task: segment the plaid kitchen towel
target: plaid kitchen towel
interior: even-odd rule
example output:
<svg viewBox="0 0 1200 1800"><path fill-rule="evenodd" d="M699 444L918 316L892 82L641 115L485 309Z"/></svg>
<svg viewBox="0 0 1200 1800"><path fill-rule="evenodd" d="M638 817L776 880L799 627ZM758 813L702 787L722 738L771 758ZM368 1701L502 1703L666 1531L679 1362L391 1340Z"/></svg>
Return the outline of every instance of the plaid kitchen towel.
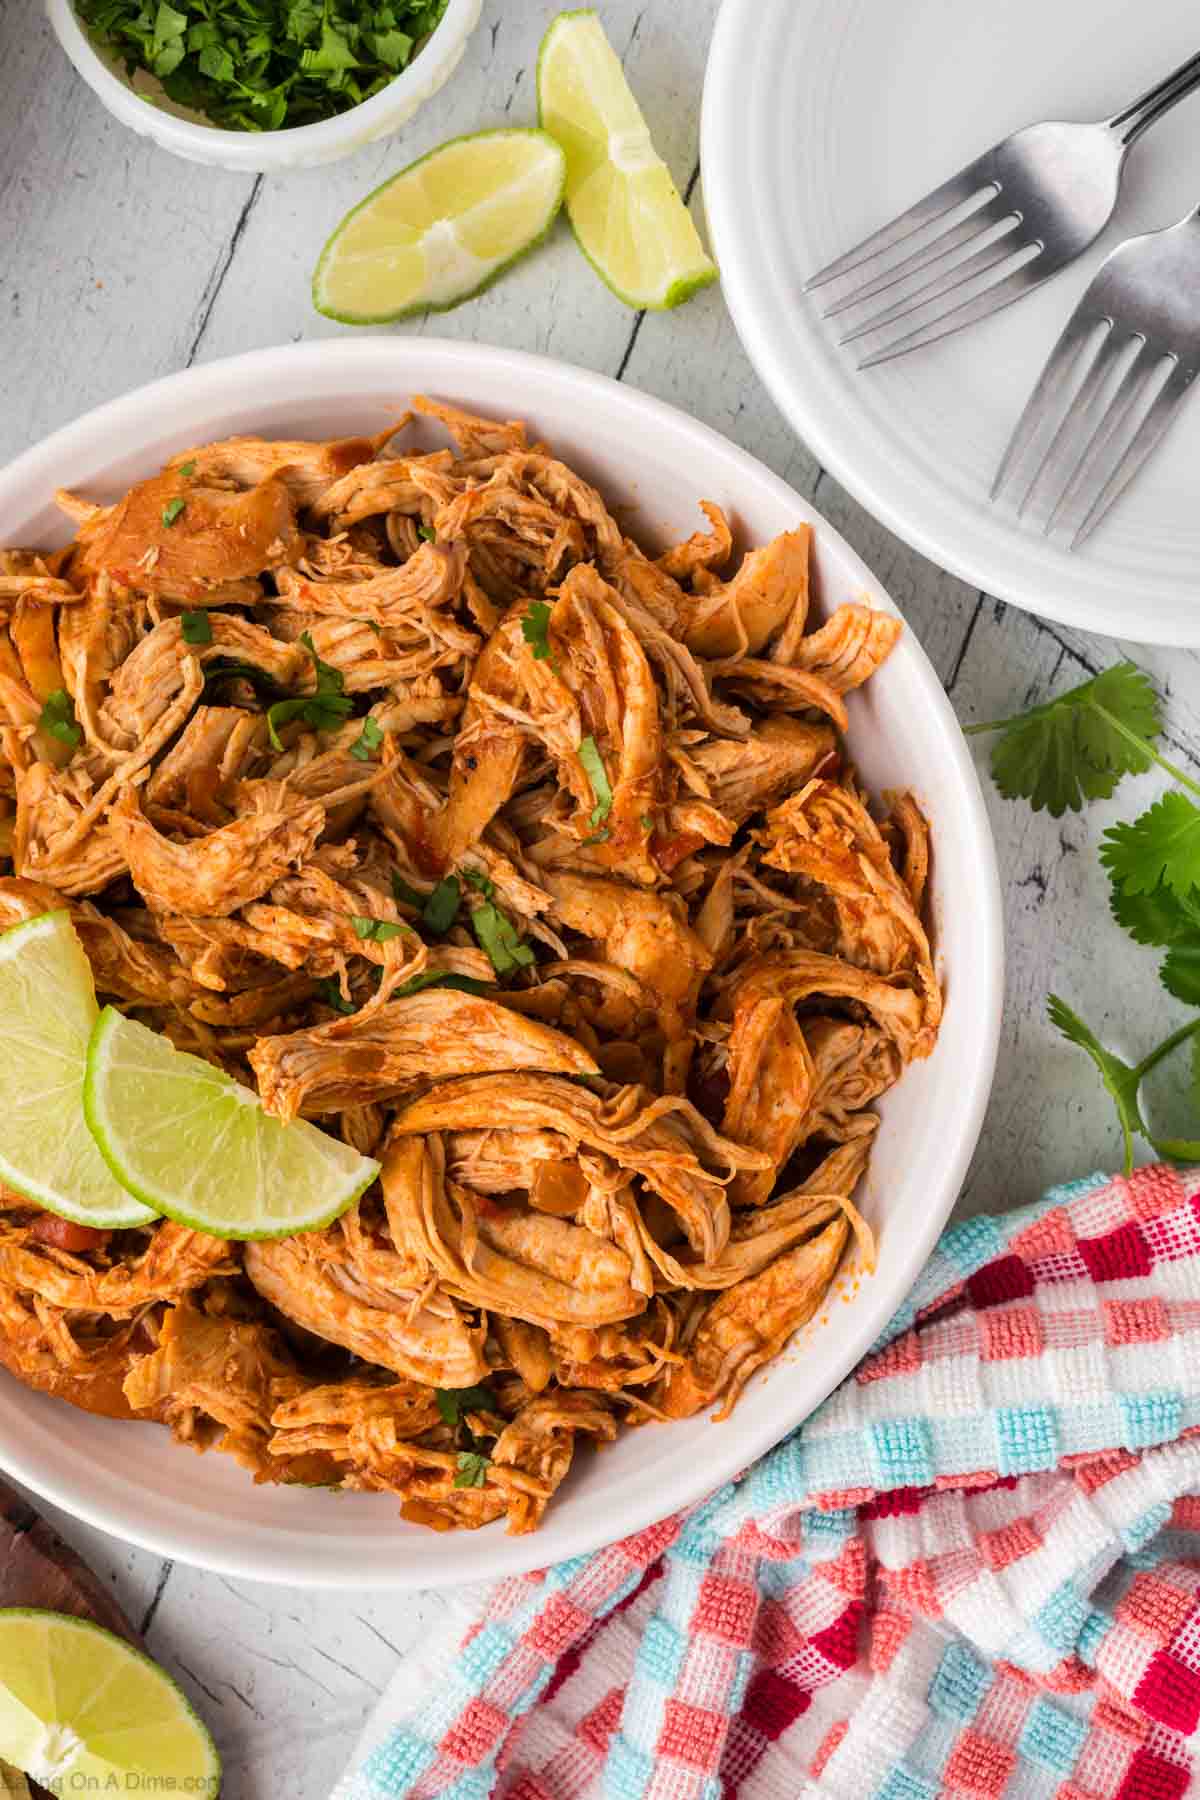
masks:
<svg viewBox="0 0 1200 1800"><path fill-rule="evenodd" d="M1076 1181L1017 1214L973 1219L947 1230L912 1294L866 1361L800 1429L736 1482L695 1508L605 1550L490 1589L444 1664L432 1653L400 1670L334 1800L798 1800L801 1795L870 1800L1178 1800L1200 1784L1200 1214L1200 1171L1155 1167Z"/></svg>

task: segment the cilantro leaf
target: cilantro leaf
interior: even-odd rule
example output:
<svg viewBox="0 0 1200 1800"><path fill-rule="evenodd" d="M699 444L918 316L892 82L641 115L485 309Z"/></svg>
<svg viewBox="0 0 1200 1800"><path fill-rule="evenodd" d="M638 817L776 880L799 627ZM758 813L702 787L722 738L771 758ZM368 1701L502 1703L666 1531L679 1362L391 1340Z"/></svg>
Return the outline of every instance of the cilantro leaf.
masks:
<svg viewBox="0 0 1200 1800"><path fill-rule="evenodd" d="M212 623L206 609L183 612L181 616L181 634L184 642L194 645L205 645L213 642Z"/></svg>
<svg viewBox="0 0 1200 1800"><path fill-rule="evenodd" d="M449 929L458 911L461 897L461 889L458 879L453 875L444 878L437 884L423 904L421 915L423 921L431 931L440 934Z"/></svg>
<svg viewBox="0 0 1200 1800"><path fill-rule="evenodd" d="M407 904L420 912L425 903L426 897L404 880L397 872L393 871L391 875L391 884L393 896L397 903Z"/></svg>
<svg viewBox="0 0 1200 1800"><path fill-rule="evenodd" d="M57 689L49 694L43 705L39 720L39 729L72 748L78 747L84 735L77 723L72 699L64 689Z"/></svg>
<svg viewBox="0 0 1200 1800"><path fill-rule="evenodd" d="M476 995L486 994L489 990L489 984L474 978L440 970L426 970L412 977L394 991L394 998L403 998L432 987L441 987L449 990Z"/></svg>
<svg viewBox="0 0 1200 1800"><path fill-rule="evenodd" d="M284 749L278 734L279 727L299 718L318 731L330 731L353 712L353 702L344 692L344 677L341 671L320 659L310 633L305 631L299 640L312 658L316 674L316 688L312 693L276 702L267 711L268 733L272 747L278 751Z"/></svg>
<svg viewBox="0 0 1200 1800"><path fill-rule="evenodd" d="M1110 907L1115 920L1138 944L1166 947L1192 932L1200 933L1200 893L1184 899L1161 885L1149 893L1127 893L1119 882L1114 881L1110 896Z"/></svg>
<svg viewBox="0 0 1200 1800"><path fill-rule="evenodd" d="M186 508L186 500L177 496L168 501L163 508L161 517L163 526L169 528L175 524Z"/></svg>
<svg viewBox="0 0 1200 1800"><path fill-rule="evenodd" d="M546 601L532 601L521 620L521 629L524 640L529 645L533 659L553 661L551 647L548 636L548 628L552 609Z"/></svg>
<svg viewBox="0 0 1200 1800"><path fill-rule="evenodd" d="M472 1410L494 1412L498 1410L498 1402L491 1388L484 1384L480 1384L460 1389L435 1389L435 1400L439 1413L446 1425L456 1426L465 1412Z"/></svg>
<svg viewBox="0 0 1200 1800"><path fill-rule="evenodd" d="M1047 810L1056 818L1066 810L1079 811L1085 799L1108 798L1124 774L1145 771L1153 762L1152 746L1161 728L1157 697L1149 678L1133 664L1125 661L1014 719L968 728L973 733L1000 728L1002 734L991 754L992 777L1007 798L1026 797L1035 810ZM1141 743L1131 742L1127 732Z"/></svg>
<svg viewBox="0 0 1200 1800"><path fill-rule="evenodd" d="M346 1015L353 1013L356 1009L354 1002L346 999L342 994L337 978L330 977L317 981L315 990L317 996L323 1003L339 1013Z"/></svg>
<svg viewBox="0 0 1200 1800"><path fill-rule="evenodd" d="M1200 1007L1200 937L1173 944L1160 966L1160 979L1169 993L1189 1005Z"/></svg>
<svg viewBox="0 0 1200 1800"><path fill-rule="evenodd" d="M606 770L594 737L589 735L583 738L578 748L579 759L590 781L596 803L589 817L589 826L594 829L607 817L612 807L613 797Z"/></svg>
<svg viewBox="0 0 1200 1800"><path fill-rule="evenodd" d="M1127 1174L1132 1167L1134 1134L1146 1135L1146 1128L1140 1112L1138 1094L1141 1078L1140 1072L1104 1048L1089 1027L1058 996L1051 994L1048 999L1047 1011L1050 1021L1063 1036L1086 1052L1097 1067L1104 1085L1114 1102L1121 1127L1124 1147L1124 1167Z"/></svg>
<svg viewBox="0 0 1200 1800"><path fill-rule="evenodd" d="M437 535L435 530L430 526L422 522L418 524L417 530L419 535L426 541L431 542L436 542Z"/></svg>
<svg viewBox="0 0 1200 1800"><path fill-rule="evenodd" d="M479 891L485 899L491 899L495 892L494 884L486 872L468 866L462 869L463 878Z"/></svg>
<svg viewBox="0 0 1200 1800"><path fill-rule="evenodd" d="M497 973L503 975L533 964L535 960L533 951L521 940L512 923L505 914L489 901L475 908L471 915L471 924L478 942L488 955Z"/></svg>
<svg viewBox="0 0 1200 1800"><path fill-rule="evenodd" d="M409 931L410 927L393 921L383 920L361 915L353 915L351 921L356 937L364 941L387 942Z"/></svg>
<svg viewBox="0 0 1200 1800"><path fill-rule="evenodd" d="M486 1484L486 1471L491 1465L491 1459L484 1454L474 1451L463 1451L458 1453L457 1462L457 1471L452 1485L456 1488L483 1488Z"/></svg>
<svg viewBox="0 0 1200 1800"><path fill-rule="evenodd" d="M372 752L383 742L384 733L376 720L369 715L364 718L359 736L350 746L350 754L360 761L369 761Z"/></svg>
<svg viewBox="0 0 1200 1800"><path fill-rule="evenodd" d="M1163 885L1184 902L1200 884L1200 808L1182 794L1170 790L1135 820L1118 824L1105 832L1099 858L1126 895L1151 895Z"/></svg>
<svg viewBox="0 0 1200 1800"><path fill-rule="evenodd" d="M190 459L180 466L178 472L181 476L186 478L194 475L196 470L196 460Z"/></svg>

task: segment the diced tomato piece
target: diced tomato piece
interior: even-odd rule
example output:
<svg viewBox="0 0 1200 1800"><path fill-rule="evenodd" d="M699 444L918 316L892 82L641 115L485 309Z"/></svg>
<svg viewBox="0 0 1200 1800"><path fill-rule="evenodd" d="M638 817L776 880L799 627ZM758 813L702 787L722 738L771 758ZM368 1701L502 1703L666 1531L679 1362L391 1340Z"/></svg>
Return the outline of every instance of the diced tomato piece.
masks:
<svg viewBox="0 0 1200 1800"><path fill-rule="evenodd" d="M44 1212L35 1220L30 1233L36 1241L67 1252L78 1253L101 1249L107 1245L112 1234L109 1230L90 1227L65 1219L48 1212Z"/></svg>

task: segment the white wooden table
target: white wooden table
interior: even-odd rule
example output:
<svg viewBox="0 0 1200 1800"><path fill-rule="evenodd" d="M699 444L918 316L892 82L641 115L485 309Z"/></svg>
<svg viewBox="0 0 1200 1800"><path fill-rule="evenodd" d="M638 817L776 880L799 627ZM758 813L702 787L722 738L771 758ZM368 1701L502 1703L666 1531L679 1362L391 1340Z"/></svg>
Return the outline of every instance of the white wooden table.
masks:
<svg viewBox="0 0 1200 1800"><path fill-rule="evenodd" d="M250 348L340 332L310 309L309 274L320 245L349 204L441 139L490 124L532 121L534 55L553 0L485 0L484 19L452 83L400 136L329 169L271 179L214 172L179 162L116 124L72 73L44 21L40 0L0 0L0 408L0 463L91 406L179 368ZM596 281L565 232L479 301L429 323L430 332L529 349L602 371L679 404L757 455L818 506L866 558L920 634L964 722L1002 716L1129 654L1154 673L1167 697L1173 755L1200 762L1200 666L1192 653L1143 651L1042 624L947 576L876 525L818 464L777 413L745 358L716 288L673 315L632 315ZM226 1766L228 1800L324 1800L375 1695L442 1605L437 1595L309 1594L220 1579L155 1557L60 1520L195 1699L215 1733ZM960 1208L966 1212L1025 1203L1049 1183L1115 1160L1120 1153L1110 1107L1086 1061L1055 1038L1043 1016L1047 988L1061 991L1117 1046L1149 1046L1168 1029L1171 1007L1154 983L1152 953L1133 950L1111 922L1095 847L1104 824L1159 785L1153 777L1125 785L1116 804L1056 822L988 794L1005 886L1009 962L1005 1027L995 1094ZM597 0L603 17L680 186L699 210L697 129L704 60L717 0Z"/></svg>

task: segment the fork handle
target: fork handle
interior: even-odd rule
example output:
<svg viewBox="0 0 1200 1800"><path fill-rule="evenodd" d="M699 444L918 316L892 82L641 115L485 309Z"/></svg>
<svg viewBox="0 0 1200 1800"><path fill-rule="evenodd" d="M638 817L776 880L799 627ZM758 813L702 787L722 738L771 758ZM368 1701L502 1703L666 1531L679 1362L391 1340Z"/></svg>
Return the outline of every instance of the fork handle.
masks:
<svg viewBox="0 0 1200 1800"><path fill-rule="evenodd" d="M1200 53L1198 53L1108 121L1109 128L1118 133L1126 149L1147 129L1175 105L1200 85Z"/></svg>

